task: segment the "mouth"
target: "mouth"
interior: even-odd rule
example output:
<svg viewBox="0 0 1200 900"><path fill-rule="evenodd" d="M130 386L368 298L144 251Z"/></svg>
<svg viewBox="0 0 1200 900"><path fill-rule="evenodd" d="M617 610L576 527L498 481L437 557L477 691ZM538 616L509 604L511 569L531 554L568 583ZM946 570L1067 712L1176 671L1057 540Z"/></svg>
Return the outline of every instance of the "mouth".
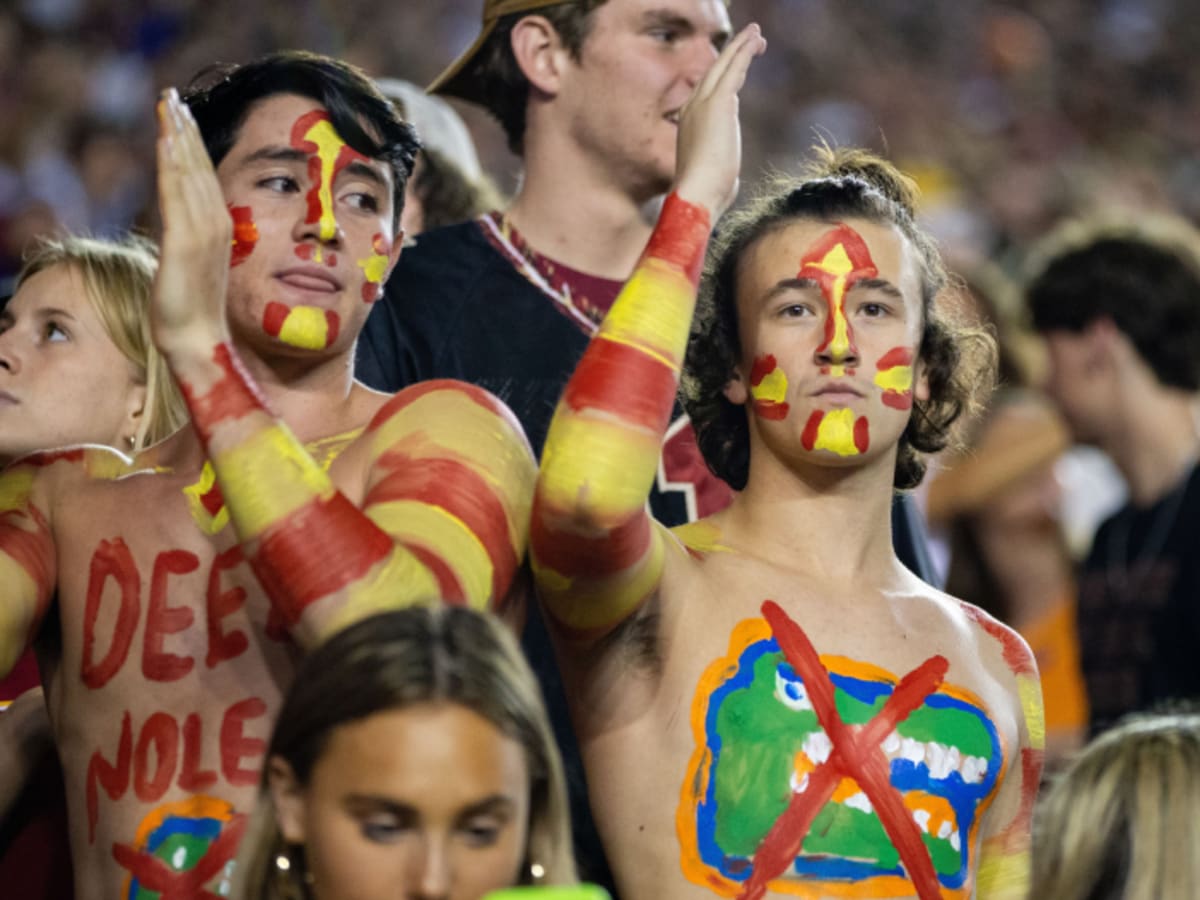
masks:
<svg viewBox="0 0 1200 900"><path fill-rule="evenodd" d="M311 293L332 294L339 292L343 289L343 283L327 271L317 267L309 266L303 266L286 269L275 274L276 279L293 288Z"/></svg>
<svg viewBox="0 0 1200 900"><path fill-rule="evenodd" d="M864 394L851 386L843 383L834 383L820 386L812 392L811 396L818 397L822 397L834 400L847 400L851 398L862 398Z"/></svg>

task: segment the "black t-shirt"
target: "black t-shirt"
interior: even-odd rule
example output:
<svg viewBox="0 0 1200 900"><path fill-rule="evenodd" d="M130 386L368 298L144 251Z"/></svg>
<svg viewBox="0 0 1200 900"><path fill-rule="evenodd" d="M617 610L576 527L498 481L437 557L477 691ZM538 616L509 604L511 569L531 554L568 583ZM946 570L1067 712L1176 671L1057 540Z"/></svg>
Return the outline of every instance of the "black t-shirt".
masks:
<svg viewBox="0 0 1200 900"><path fill-rule="evenodd" d="M1173 490L1148 508L1124 507L1100 526L1081 574L1078 606L1081 659L1088 691L1093 732L1104 729L1125 713L1146 709L1163 700L1175 698L1200 698L1200 509L1200 470L1198 466Z"/></svg>

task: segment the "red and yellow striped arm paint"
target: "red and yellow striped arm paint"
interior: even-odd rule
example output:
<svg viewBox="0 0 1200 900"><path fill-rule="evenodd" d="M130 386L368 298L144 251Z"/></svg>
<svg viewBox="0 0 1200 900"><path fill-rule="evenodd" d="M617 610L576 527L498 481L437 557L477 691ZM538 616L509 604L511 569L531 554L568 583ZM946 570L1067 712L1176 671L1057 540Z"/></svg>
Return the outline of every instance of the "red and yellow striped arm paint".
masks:
<svg viewBox="0 0 1200 900"><path fill-rule="evenodd" d="M710 227L708 211L671 194L640 263L603 322L567 386L549 430L536 491L530 537L534 570L541 596L558 624L569 633L592 636L604 634L632 614L656 589L661 575L667 538L664 530L653 522L645 505L656 473L662 441L669 422L695 301L696 287Z"/></svg>
<svg viewBox="0 0 1200 900"><path fill-rule="evenodd" d="M1031 833L1034 808L1044 763L1045 747L1045 721L1040 679L1032 652L1017 633L977 608L964 604L968 616L1001 645L1004 661L1015 675L1022 716L1022 742L1008 778L1020 777L1020 806L1014 818L997 833L984 840L976 880L976 896L981 900L1024 900L1028 893L1031 873Z"/></svg>
<svg viewBox="0 0 1200 900"><path fill-rule="evenodd" d="M15 464L0 475L0 677L10 671L34 636L49 606L55 585L56 555L46 515L34 501L33 496L38 465L32 460Z"/></svg>
<svg viewBox="0 0 1200 900"><path fill-rule="evenodd" d="M202 396L184 388L197 430L206 448L231 519L258 579L277 611L304 642L314 642L353 620L383 609L444 600L480 607L500 604L522 556L535 473L532 454L517 423L505 406L480 389L453 382L426 383L396 395L379 411L361 438L369 444L366 495L362 510L336 489L326 472L284 425L271 415L229 347L220 345L213 357L223 376Z"/></svg>

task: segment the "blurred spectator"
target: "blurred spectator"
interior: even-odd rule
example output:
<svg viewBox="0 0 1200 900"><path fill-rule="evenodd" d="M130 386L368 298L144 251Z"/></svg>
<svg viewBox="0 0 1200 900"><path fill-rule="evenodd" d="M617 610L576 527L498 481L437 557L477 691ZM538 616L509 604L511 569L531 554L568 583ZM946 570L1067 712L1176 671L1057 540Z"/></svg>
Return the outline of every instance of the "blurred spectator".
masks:
<svg viewBox="0 0 1200 900"><path fill-rule="evenodd" d="M446 101L426 94L423 89L400 79L377 79L376 83L382 92L398 106L403 117L413 125L422 143L413 174L407 185L401 224L405 237L410 239L424 231L470 220L502 205L503 201L494 183L483 171L470 133L462 119Z"/></svg>
<svg viewBox="0 0 1200 900"><path fill-rule="evenodd" d="M576 881L561 764L537 684L512 635L496 618L462 607L410 608L367 618L336 634L307 658L287 693L269 745L260 808L243 843L236 896L242 900L433 897L475 900L489 891L520 884L570 885Z"/></svg>
<svg viewBox="0 0 1200 900"><path fill-rule="evenodd" d="M1189 900L1200 895L1200 753L1200 715L1193 714L1136 716L1095 739L1043 794L1035 819L1031 900Z"/></svg>
<svg viewBox="0 0 1200 900"><path fill-rule="evenodd" d="M1093 223L1068 226L1044 246L1025 293L1035 328L1045 336L1050 365L1048 388L1077 441L1097 445L1111 457L1129 486L1130 501L1098 529L1079 581L1079 621L1082 659L1095 730L1104 727L1126 712L1145 709L1163 698L1200 697L1200 667L1195 664L1200 638L1200 559L1195 550L1200 526L1200 432L1196 404L1200 381L1200 233L1182 221L1146 219L1134 226Z"/></svg>
<svg viewBox="0 0 1200 900"><path fill-rule="evenodd" d="M1015 288L997 272L981 269L969 282L968 299L974 307L973 318L997 331L1000 384L986 416L976 423L966 448L941 459L926 499L930 525L947 529L951 553L946 585L947 592L976 604L1021 632L1037 657L1045 704L1047 762L1050 766L1083 743L1087 722L1087 704L1079 660L1075 581L1072 561L1058 519L1055 463L1068 446L1067 428L1050 403L1030 387L1030 337L1015 330L1000 312Z"/></svg>

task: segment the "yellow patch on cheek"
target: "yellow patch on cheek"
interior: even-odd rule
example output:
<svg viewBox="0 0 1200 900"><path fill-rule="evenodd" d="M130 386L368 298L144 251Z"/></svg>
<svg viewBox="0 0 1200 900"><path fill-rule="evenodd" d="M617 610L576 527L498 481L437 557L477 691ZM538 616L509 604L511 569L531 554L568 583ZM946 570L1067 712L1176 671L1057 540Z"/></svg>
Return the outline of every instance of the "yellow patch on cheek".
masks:
<svg viewBox="0 0 1200 900"><path fill-rule="evenodd" d="M285 319L279 333L279 339L288 345L304 349L317 350L324 349L328 344L328 323L324 311L314 307L300 306L292 309Z"/></svg>
<svg viewBox="0 0 1200 900"><path fill-rule="evenodd" d="M787 396L788 383L786 375L782 369L776 368L763 376L760 382L751 386L751 395L756 400L778 403L785 401Z"/></svg>
<svg viewBox="0 0 1200 900"><path fill-rule="evenodd" d="M827 412L819 425L814 449L828 450L842 457L860 454L854 439L855 412L847 407Z"/></svg>
<svg viewBox="0 0 1200 900"><path fill-rule="evenodd" d="M874 383L882 389L901 392L911 390L913 383L913 370L911 366L895 366L875 374Z"/></svg>

